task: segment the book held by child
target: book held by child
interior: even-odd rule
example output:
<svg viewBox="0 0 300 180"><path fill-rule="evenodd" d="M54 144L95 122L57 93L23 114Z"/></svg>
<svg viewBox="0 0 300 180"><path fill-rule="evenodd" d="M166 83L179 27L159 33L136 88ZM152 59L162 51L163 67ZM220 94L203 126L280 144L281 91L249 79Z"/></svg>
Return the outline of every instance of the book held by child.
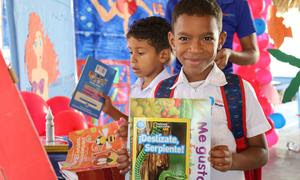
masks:
<svg viewBox="0 0 300 180"><path fill-rule="evenodd" d="M94 59L90 57L88 57L82 73L80 77L79 81L71 100L70 106L86 114L98 119L100 115L101 111L103 107L104 99L101 95L101 93L107 95L109 92L113 83L116 74L116 70L105 64L100 61Z"/></svg>
<svg viewBox="0 0 300 180"><path fill-rule="evenodd" d="M204 179L209 179L210 169L210 165L207 158L210 147L211 137L210 122L211 106L209 100L201 99L182 99L160 98L147 98L143 99L137 98L132 98L130 109L131 133L131 154L132 158L131 179L159 179L159 180L171 178L192 179L199 177L199 172L205 175ZM195 130L199 136L195 137L189 136Z"/></svg>
<svg viewBox="0 0 300 180"><path fill-rule="evenodd" d="M67 157L65 162L60 163L62 170L67 170L75 172L86 171L98 169L109 168L117 166L117 161L118 156L116 152L121 148L125 146L125 143L120 137L116 136L117 131L121 122L121 120L102 126L95 127L88 129L73 132L69 134L69 139L72 145L68 152Z"/></svg>

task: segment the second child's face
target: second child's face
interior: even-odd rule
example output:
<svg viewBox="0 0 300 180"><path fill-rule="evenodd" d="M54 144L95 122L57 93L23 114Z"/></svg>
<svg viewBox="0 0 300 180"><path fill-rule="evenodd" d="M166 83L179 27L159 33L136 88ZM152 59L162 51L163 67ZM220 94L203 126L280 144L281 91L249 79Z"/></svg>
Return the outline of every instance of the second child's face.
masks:
<svg viewBox="0 0 300 180"><path fill-rule="evenodd" d="M194 76L200 76L207 71L209 72L217 53L217 49L221 47L225 39L223 34L219 32L216 18L212 16L191 16L184 14L179 16L174 25L174 29L173 33L169 33L169 40L172 47L174 51L176 56L183 65L184 71L187 75Z"/></svg>
<svg viewBox="0 0 300 180"><path fill-rule="evenodd" d="M157 53L154 47L150 45L148 41L146 40L141 40L131 37L127 39L128 48L130 52L131 56L130 57L131 66L135 75L141 78L153 78L161 71L163 67L163 63L161 61L160 53Z"/></svg>

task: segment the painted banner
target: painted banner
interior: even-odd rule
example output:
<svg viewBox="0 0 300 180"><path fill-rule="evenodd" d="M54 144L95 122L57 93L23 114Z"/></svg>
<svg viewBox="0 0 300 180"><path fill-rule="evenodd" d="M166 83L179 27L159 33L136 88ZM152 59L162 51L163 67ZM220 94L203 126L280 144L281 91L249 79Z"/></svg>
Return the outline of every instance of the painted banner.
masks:
<svg viewBox="0 0 300 180"><path fill-rule="evenodd" d="M77 76L76 75L75 37L73 9L72 0L46 0L42 1L20 0L6 0L7 7L10 37L11 41L10 44L12 60L12 64L17 73L20 80L19 86L21 90L34 92L40 95L45 100L51 97L59 95L70 97L74 89Z"/></svg>
<svg viewBox="0 0 300 180"><path fill-rule="evenodd" d="M125 35L128 30L128 28L135 20L153 15L158 16L164 16L164 11L167 1L163 0L74 0L75 16L75 30L76 36L77 58L80 59L86 59L87 56L92 56L96 59L108 59L129 60L129 53L127 49L127 45Z"/></svg>

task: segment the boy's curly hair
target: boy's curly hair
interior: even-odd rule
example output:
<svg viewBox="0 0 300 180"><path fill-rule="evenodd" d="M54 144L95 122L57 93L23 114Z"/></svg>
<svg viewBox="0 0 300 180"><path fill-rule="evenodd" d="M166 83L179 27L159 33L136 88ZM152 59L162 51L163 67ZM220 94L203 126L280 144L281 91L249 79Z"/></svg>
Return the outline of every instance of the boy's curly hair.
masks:
<svg viewBox="0 0 300 180"><path fill-rule="evenodd" d="M215 0L181 0L175 7L173 12L172 15L172 23L171 21L172 28L172 32L174 29L174 24L179 17L181 15L185 14L191 16L212 16L216 18L218 25L219 32L223 31L222 30L222 11L221 9Z"/></svg>
<svg viewBox="0 0 300 180"><path fill-rule="evenodd" d="M155 49L158 53L162 51L163 49L170 48L170 46L168 40L168 34L171 30L171 26L170 25L164 18L156 16L153 16L141 19L140 19L136 21L131 25L129 30L126 36L127 39L131 38L131 37L142 40L147 40Z"/></svg>

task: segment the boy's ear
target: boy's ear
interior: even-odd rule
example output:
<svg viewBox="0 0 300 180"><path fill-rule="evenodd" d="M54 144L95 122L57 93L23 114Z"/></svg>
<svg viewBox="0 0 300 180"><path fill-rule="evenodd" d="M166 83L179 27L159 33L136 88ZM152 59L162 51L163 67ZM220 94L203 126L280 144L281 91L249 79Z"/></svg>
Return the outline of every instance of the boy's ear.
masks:
<svg viewBox="0 0 300 180"><path fill-rule="evenodd" d="M163 65L164 64L168 62L170 60L171 56L171 52L169 48L165 48L167 49L163 49L160 53L160 57L159 55L160 61Z"/></svg>
<svg viewBox="0 0 300 180"><path fill-rule="evenodd" d="M174 43L175 39L175 38L172 32L170 32L169 31L168 36L169 43L173 51L175 50L175 44L174 46L175 42Z"/></svg>
<svg viewBox="0 0 300 180"><path fill-rule="evenodd" d="M224 45L225 41L226 41L227 33L223 31L220 33L218 45L218 50L221 50L223 45Z"/></svg>

